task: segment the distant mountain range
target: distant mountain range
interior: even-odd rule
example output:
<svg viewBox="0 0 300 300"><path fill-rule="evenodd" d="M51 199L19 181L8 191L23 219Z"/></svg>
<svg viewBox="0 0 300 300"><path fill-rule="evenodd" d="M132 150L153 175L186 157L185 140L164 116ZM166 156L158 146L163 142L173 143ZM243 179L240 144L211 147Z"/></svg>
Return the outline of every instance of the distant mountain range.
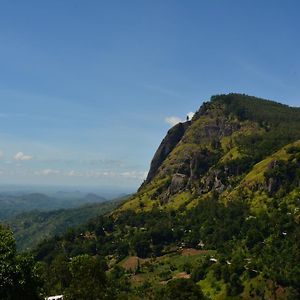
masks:
<svg viewBox="0 0 300 300"><path fill-rule="evenodd" d="M7 220L6 223L12 228L17 244L18 249L23 250L29 249L35 246L44 239L52 237L56 235L62 235L69 229L71 229L85 223L94 217L102 215L111 211L119 205L122 200L113 200L104 202L101 197L101 203L97 203L87 204L74 208L53 210L45 212L35 210L22 213ZM91 194L87 199L88 201L99 200L99 196Z"/></svg>
<svg viewBox="0 0 300 300"><path fill-rule="evenodd" d="M38 193L33 193L21 195L9 195L4 193L0 194L0 220L8 219L21 213L30 211L35 210L44 211L48 211L57 209L61 209L74 208L84 204L91 203L97 203L106 201L105 198L95 194L90 193L88 194L83 194L79 192L77 193L63 193L64 197L62 197L62 193L58 193L60 197L54 197L48 196L44 194Z"/></svg>

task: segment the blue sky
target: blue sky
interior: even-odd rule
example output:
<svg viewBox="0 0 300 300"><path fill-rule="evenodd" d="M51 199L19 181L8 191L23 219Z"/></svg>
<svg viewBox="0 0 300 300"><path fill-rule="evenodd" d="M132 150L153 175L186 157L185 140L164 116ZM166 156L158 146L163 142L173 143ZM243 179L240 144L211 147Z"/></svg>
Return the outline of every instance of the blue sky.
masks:
<svg viewBox="0 0 300 300"><path fill-rule="evenodd" d="M178 1L174 0L82 1L71 0L35 1L11 1L0 1L0 183L106 186L136 189L146 174L153 154L173 121L184 119L187 113L196 111L203 101L216 93L241 92L271 99L295 106L300 105L300 34L299 1Z"/></svg>

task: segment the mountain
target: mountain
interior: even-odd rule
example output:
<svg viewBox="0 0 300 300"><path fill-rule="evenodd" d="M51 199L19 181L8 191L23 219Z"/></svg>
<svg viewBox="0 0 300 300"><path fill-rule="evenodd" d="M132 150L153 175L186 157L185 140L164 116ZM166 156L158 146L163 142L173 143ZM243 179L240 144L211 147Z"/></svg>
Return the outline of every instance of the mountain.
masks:
<svg viewBox="0 0 300 300"><path fill-rule="evenodd" d="M170 129L154 155L147 178L137 192L109 214L97 217L68 234L44 241L33 252L36 258L46 264L45 271L48 280L45 287L49 294L71 293L76 290L75 274L63 280L58 275L61 265L72 270L72 261L90 257L97 257L106 265L106 291L116 291L109 299L168 299L172 289L191 299L299 299L300 293L300 127L300 108L295 108L272 101L241 94L214 95L209 102L204 102L191 121L180 123ZM78 294L81 289L78 284Z"/></svg>
<svg viewBox="0 0 300 300"><path fill-rule="evenodd" d="M196 203L193 199L215 192L222 195L226 198L226 194L233 189L238 189L243 177L252 170L253 166L283 147L300 139L300 109L286 106L275 102L237 94L214 96L210 102L204 103L191 122L181 123L170 129L155 154L146 180L136 195L124 205L122 209L133 209L137 211L158 207L171 208L178 208L182 205L192 205Z"/></svg>
<svg viewBox="0 0 300 300"><path fill-rule="evenodd" d="M93 193L88 193L83 199L88 203L98 202L102 202L106 200L105 198Z"/></svg>
<svg viewBox="0 0 300 300"><path fill-rule="evenodd" d="M59 204L57 200L46 195L38 193L34 193L30 194L26 194L18 196L19 195L14 195L0 194L0 219L6 219L13 216L25 211L29 211L35 209L47 210L59 208Z"/></svg>
<svg viewBox="0 0 300 300"><path fill-rule="evenodd" d="M70 209L62 209L43 212L36 210L20 214L6 221L7 224L12 228L17 244L17 248L21 250L29 249L35 246L44 239L58 235L64 234L69 228L76 227L87 222L88 220L111 211L118 205L120 200L113 200L100 203L86 204L82 206ZM91 196L87 199L91 202Z"/></svg>
<svg viewBox="0 0 300 300"><path fill-rule="evenodd" d="M0 220L4 220L15 216L21 213L30 211L34 210L47 211L58 209L63 209L74 208L87 203L104 202L106 199L102 197L95 194L84 194L76 193L63 198L58 198L50 196L40 193L32 193L20 195L13 195L4 193L0 193Z"/></svg>

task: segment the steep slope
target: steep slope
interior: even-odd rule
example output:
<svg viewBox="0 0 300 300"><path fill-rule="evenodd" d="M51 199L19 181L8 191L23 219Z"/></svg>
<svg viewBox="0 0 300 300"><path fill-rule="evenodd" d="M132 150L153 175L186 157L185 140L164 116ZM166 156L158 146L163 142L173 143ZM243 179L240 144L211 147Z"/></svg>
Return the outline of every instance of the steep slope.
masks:
<svg viewBox="0 0 300 300"><path fill-rule="evenodd" d="M151 162L150 170L149 171L145 183L149 183L152 180L159 168L166 158L181 140L186 130L190 124L191 122L187 121L186 123L179 123L169 130L166 136L163 140L156 152Z"/></svg>

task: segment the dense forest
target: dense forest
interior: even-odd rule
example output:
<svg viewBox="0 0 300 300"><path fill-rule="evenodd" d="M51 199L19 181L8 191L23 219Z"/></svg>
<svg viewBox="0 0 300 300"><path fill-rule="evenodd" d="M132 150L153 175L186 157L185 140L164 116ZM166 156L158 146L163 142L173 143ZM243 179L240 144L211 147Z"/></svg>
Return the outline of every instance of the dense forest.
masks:
<svg viewBox="0 0 300 300"><path fill-rule="evenodd" d="M6 227L1 227L0 277L6 280L0 285L0 296L4 299L17 299L21 292L25 295L22 299L38 299L46 296L63 294L65 299L133 299L221 299L299 299L300 294L300 110L271 101L239 94L214 95L210 102L205 102L191 121L171 129L161 144L153 159L147 180L136 193L110 213L96 217L80 227L68 229L66 233L44 240L28 254L17 254L11 231Z"/></svg>
<svg viewBox="0 0 300 300"><path fill-rule="evenodd" d="M34 211L25 212L18 215L5 221L13 230L17 245L17 249L22 250L31 249L36 246L41 240L65 233L69 227L76 227L85 223L90 219L107 213L113 210L123 200L119 199L108 201L100 203L93 203L87 204L71 209L62 209L46 211L32 210Z"/></svg>

